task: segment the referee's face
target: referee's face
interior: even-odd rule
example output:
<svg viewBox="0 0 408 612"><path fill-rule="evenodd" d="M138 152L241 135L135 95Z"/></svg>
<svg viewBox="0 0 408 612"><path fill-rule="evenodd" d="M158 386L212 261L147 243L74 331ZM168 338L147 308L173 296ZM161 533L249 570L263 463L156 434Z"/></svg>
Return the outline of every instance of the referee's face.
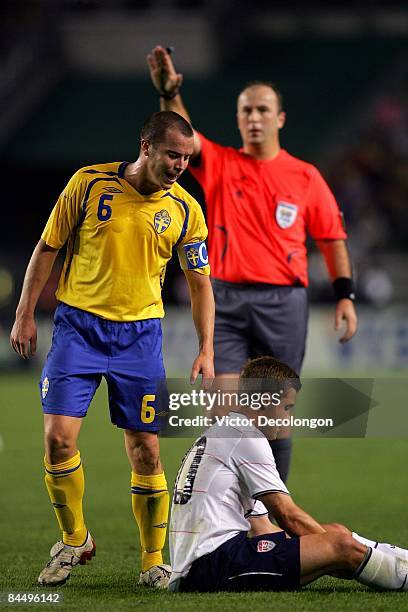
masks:
<svg viewBox="0 0 408 612"><path fill-rule="evenodd" d="M150 181L161 189L168 191L187 167L194 148L194 138L185 136L178 129L168 129L162 142L155 144L147 143L147 148L145 148L147 159L148 173ZM142 148L144 148L143 141L142 142Z"/></svg>
<svg viewBox="0 0 408 612"><path fill-rule="evenodd" d="M283 127L285 120L285 114L279 109L279 102L276 94L272 88L265 85L255 85L244 90L238 97L237 112L238 125L244 146L266 145L278 140L279 130Z"/></svg>

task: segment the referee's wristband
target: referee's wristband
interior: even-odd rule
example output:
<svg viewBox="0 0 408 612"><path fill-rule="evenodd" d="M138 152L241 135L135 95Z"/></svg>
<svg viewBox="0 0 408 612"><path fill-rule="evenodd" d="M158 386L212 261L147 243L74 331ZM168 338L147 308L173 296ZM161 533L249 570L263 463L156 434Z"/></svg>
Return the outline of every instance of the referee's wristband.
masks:
<svg viewBox="0 0 408 612"><path fill-rule="evenodd" d="M337 301L344 299L349 299L353 301L355 300L355 290L354 283L352 278L342 277L337 277L332 284L336 300Z"/></svg>
<svg viewBox="0 0 408 612"><path fill-rule="evenodd" d="M170 100L176 97L179 93L179 87L177 87L177 88L170 92L162 91L159 92L159 96L164 99L166 100Z"/></svg>

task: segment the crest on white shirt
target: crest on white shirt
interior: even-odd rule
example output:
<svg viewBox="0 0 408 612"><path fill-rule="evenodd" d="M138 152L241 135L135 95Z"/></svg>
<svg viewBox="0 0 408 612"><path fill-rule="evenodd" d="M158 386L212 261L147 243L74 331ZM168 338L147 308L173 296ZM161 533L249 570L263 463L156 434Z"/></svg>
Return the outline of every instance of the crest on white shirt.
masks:
<svg viewBox="0 0 408 612"><path fill-rule="evenodd" d="M283 229L289 228L295 223L297 216L298 210L298 206L292 203L287 202L283 201L279 201L277 205L276 212L276 220L279 226Z"/></svg>

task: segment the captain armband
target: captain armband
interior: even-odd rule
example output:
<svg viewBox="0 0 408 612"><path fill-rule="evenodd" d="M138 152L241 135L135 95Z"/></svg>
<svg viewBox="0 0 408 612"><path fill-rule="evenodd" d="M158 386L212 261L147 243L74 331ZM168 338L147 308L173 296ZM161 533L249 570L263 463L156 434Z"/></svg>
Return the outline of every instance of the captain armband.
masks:
<svg viewBox="0 0 408 612"><path fill-rule="evenodd" d="M186 244L178 248L178 254L181 267L184 270L193 270L203 268L209 264L207 248L204 241Z"/></svg>

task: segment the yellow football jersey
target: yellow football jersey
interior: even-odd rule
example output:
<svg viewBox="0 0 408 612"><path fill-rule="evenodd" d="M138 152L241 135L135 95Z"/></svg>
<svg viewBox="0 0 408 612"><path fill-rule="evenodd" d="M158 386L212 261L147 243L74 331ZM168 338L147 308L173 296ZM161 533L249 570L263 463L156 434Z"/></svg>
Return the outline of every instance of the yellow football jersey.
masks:
<svg viewBox="0 0 408 612"><path fill-rule="evenodd" d="M206 275L210 273L205 247L202 243L207 236L207 229L202 211L198 203L176 182L169 191L159 191L149 195L142 195L124 179L123 175L127 162L116 162L82 168L72 177L55 205L41 238L50 246L59 249L67 242L67 252L56 295L57 299L70 305L93 313L107 319L117 321L132 321L164 316L161 292L167 262L172 256L173 247L177 247L183 267Z"/></svg>

